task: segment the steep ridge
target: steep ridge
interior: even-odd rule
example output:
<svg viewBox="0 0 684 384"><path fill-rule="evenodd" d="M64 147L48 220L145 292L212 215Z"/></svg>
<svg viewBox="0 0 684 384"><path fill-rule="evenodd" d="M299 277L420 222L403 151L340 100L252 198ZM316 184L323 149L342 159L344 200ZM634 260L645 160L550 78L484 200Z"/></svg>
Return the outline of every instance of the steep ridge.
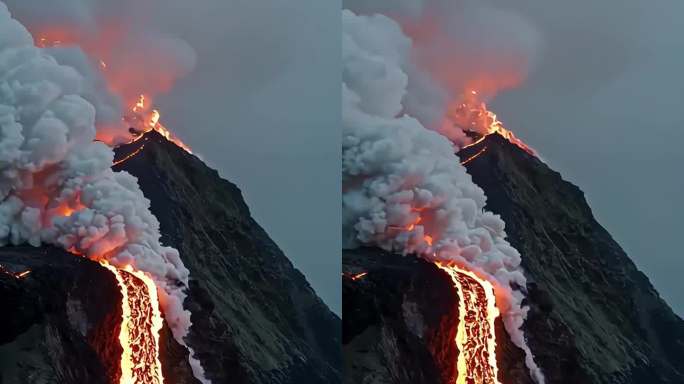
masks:
<svg viewBox="0 0 684 384"><path fill-rule="evenodd" d="M128 158L115 166L114 170L123 169L137 177L144 193L151 201L151 209L161 223L162 242L178 249L185 264L191 273L190 296L185 305L192 311L192 326L189 341L207 371L207 377L217 383L341 383L340 321L316 295L305 279L251 216L238 188L222 178L200 160L165 139L155 131L150 131L138 140L116 149L117 159Z"/></svg>
<svg viewBox="0 0 684 384"><path fill-rule="evenodd" d="M501 215L505 221L509 241L521 252L528 283L528 303L532 309L525 326L529 344L549 384L562 383L684 383L684 321L675 315L620 247L595 220L582 192L536 158L495 133L459 153L473 179L488 195L487 209ZM377 249L346 250L343 254L343 270L346 277L343 283L343 337L346 375L357 379L347 382L382 383L446 383L453 382L455 361L451 334L447 330L453 328L457 300L446 275L430 264L411 256L391 255ZM524 369L521 352L509 343L501 326L497 325L497 355L502 384L531 383ZM354 278L365 271L364 277Z"/></svg>
<svg viewBox="0 0 684 384"><path fill-rule="evenodd" d="M532 309L527 325L531 346L551 383L684 383L684 323L660 297L645 275L640 272L621 248L595 219L580 189L568 182L542 162L514 146L498 135L490 135L483 141L460 154L463 159L487 147L483 154L466 165L475 182L486 191L488 198L487 208L503 217L510 242L523 254L522 264L531 281L528 288Z"/></svg>

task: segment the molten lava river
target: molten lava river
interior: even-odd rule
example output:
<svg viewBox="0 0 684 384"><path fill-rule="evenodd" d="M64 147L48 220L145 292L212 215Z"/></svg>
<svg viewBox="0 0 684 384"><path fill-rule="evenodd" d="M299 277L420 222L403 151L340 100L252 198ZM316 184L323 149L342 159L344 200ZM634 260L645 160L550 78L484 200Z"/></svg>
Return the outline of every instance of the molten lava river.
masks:
<svg viewBox="0 0 684 384"><path fill-rule="evenodd" d="M142 272L133 270L129 268L121 270L105 262L100 263L115 275L122 295L122 320L119 336L122 352L120 364L121 372L119 384L163 384L162 367L159 358L159 335L163 322L159 306L156 287L153 281Z"/></svg>
<svg viewBox="0 0 684 384"><path fill-rule="evenodd" d="M472 272L453 265L436 263L436 265L450 275L458 294L459 300L459 319L456 338L455 340L459 353L457 364L458 375L456 379L456 384L501 384L497 378L498 370L495 351L496 347L496 337L494 327L494 321L499 315L499 311L496 307L494 289L490 282L481 278Z"/></svg>

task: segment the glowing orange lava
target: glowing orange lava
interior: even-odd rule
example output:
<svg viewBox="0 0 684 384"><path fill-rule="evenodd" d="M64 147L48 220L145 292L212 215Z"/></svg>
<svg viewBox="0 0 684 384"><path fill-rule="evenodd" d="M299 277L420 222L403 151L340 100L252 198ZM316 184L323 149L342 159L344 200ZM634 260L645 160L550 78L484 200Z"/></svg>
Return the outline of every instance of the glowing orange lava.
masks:
<svg viewBox="0 0 684 384"><path fill-rule="evenodd" d="M138 154L144 149L145 145L146 144L142 144L140 147L133 152L124 157L119 160L116 161L111 165L114 166L121 164L134 157Z"/></svg>
<svg viewBox="0 0 684 384"><path fill-rule="evenodd" d="M142 137L142 134L152 130L156 131L164 137L189 153L192 153L191 149L187 145L174 135L164 126L160 122L160 112L156 109L150 109L148 99L145 95L141 94L136 102L131 106L129 115L125 116L124 120L131 125L139 134L138 138L132 140L132 142Z"/></svg>
<svg viewBox="0 0 684 384"><path fill-rule="evenodd" d="M20 279L25 277L31 273L31 270L26 270L15 274L15 277Z"/></svg>
<svg viewBox="0 0 684 384"><path fill-rule="evenodd" d="M452 122L467 132L477 135L478 139L472 143L462 148L466 148L475 145L482 141L488 134L499 134L531 155L535 156L537 155L535 151L503 126L503 122L499 121L496 114L488 110L486 104L478 99L478 92L471 91L466 93L462 100L450 108L449 112L449 116Z"/></svg>
<svg viewBox="0 0 684 384"><path fill-rule="evenodd" d="M467 159L461 162L461 165L465 165L474 160L486 152L487 148L486 145L485 147Z"/></svg>
<svg viewBox="0 0 684 384"><path fill-rule="evenodd" d="M436 265L450 275L459 296L459 319L457 333L455 341L459 352L457 367L458 375L455 384L500 384L498 377L498 367L496 359L496 338L494 326L495 319L499 316L499 311L496 306L494 288L490 282L481 278L472 272L455 265L450 265L437 262Z"/></svg>
<svg viewBox="0 0 684 384"><path fill-rule="evenodd" d="M164 126L159 122L161 116L159 110L151 108L150 97L140 93L135 101L130 95L130 85L123 87L118 83L135 83L128 79L122 79L128 72L132 77L134 70L123 73L112 74L106 61L98 57L105 55L101 47L92 46L92 42L88 43L79 40L75 31L54 29L34 40L35 45L40 48L56 47L62 45L64 40L67 44L77 44L86 52L94 56L96 62L107 80L110 92L120 96L124 101L130 105L129 112L122 119L141 135L154 129L167 139L186 151L192 153L190 147L174 135ZM110 139L107 134L98 133L98 140L111 144ZM115 35L116 30L110 31ZM169 88L172 81L169 80ZM138 139L133 139L132 142Z"/></svg>
<svg viewBox="0 0 684 384"><path fill-rule="evenodd" d="M153 281L141 271L134 271L130 266L121 270L101 260L101 264L115 275L122 295L122 321L119 336L119 341L123 350L120 363L121 371L120 384L163 384L162 366L159 357L159 333L163 324L158 300L156 287Z"/></svg>
<svg viewBox="0 0 684 384"><path fill-rule="evenodd" d="M3 273L13 277L17 279L22 279L27 276L31 273L31 270L25 270L21 272L12 272L6 268L4 266L0 265L0 273Z"/></svg>

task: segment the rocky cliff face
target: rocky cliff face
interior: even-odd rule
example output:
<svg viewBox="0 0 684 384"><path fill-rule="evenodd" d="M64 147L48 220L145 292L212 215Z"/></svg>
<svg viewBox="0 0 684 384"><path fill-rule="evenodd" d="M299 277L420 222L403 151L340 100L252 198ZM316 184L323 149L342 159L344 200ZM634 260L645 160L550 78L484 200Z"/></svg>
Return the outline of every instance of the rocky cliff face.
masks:
<svg viewBox="0 0 684 384"><path fill-rule="evenodd" d="M238 188L200 161L153 131L137 141L116 150L118 160L136 154L115 166L116 170L124 169L135 175L161 224L163 243L176 247L192 275L186 305L193 313L189 343L196 351L213 383L341 383L340 321L316 295L304 278L251 216ZM0 317L0 383L69 383L112 383L121 349L117 340L121 298L114 276L98 264L50 247L26 247L0 248L0 263L7 271L0 271L0 306L5 314ZM166 326L161 333L161 357L166 382L173 384L197 384L188 366L186 350L175 342ZM31 269L31 274L20 278L13 273Z"/></svg>
<svg viewBox="0 0 684 384"><path fill-rule="evenodd" d="M528 281L528 301L531 311L525 326L530 345L549 383L684 383L684 321L674 314L648 281L606 231L595 220L582 192L540 161L497 135L490 135L485 140L459 154L463 160L485 150L466 165L476 184L484 189L488 197L488 209L502 216L506 223L509 240L521 253ZM425 262L373 250L346 251L343 256L343 270L350 274L367 269L368 276L358 280L344 279L344 348L346 369L367 383L404 382L392 367L407 367L417 363L422 371L432 370L427 379L417 382L442 383L444 375L451 367L443 367L444 357L452 361L453 353L443 340L452 336L438 330L454 316L443 308L456 305L452 288L441 282L447 276ZM497 351L502 382L507 384L530 382L520 363L521 353L507 343L500 343ZM423 322L423 337L415 337L410 325L417 318L433 320ZM380 367L373 363L356 363L359 361L391 361L392 365ZM393 278L401 265L409 281ZM413 340L413 350L407 350L396 340ZM430 297L422 298L412 293L415 289L430 292ZM416 308L413 312L397 310L401 305ZM400 306L389 307L393 298L401 301ZM348 314L363 316L355 321ZM386 286L390 279L395 288ZM376 332L376 328L393 330Z"/></svg>
<svg viewBox="0 0 684 384"><path fill-rule="evenodd" d="M21 246L0 248L0 308L4 309L0 321L0 383L44 384L51 383L113 383L120 375L118 363L122 351L118 338L121 319L121 295L115 278L109 271L92 261L75 256L57 248ZM165 323L160 339L166 382L176 384L200 384L192 378L190 367L187 362L187 351L172 338L168 327Z"/></svg>
<svg viewBox="0 0 684 384"><path fill-rule="evenodd" d="M238 188L233 184L220 178L216 171L207 167L204 163L152 131L140 140L117 149L117 157L122 158L144 146L140 152L114 168L125 170L136 176L145 195L152 202L151 209L161 223L162 242L178 249L185 264L191 272L190 295L186 305L193 315L189 341L206 369L208 378L215 383L341 383L340 321L317 296L305 279L251 216Z"/></svg>

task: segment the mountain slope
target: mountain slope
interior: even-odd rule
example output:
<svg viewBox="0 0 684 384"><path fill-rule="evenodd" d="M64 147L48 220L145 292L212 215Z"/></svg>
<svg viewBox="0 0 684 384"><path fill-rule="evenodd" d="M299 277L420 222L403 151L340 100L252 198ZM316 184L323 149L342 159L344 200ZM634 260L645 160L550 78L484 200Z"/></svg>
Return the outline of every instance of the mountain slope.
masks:
<svg viewBox="0 0 684 384"><path fill-rule="evenodd" d="M459 153L462 160L473 158L466 165L475 183L484 189L488 197L487 209L501 215L505 221L509 241L521 252L528 281L528 300L531 310L525 326L530 346L549 383L684 383L684 321L675 315L620 247L595 220L582 192L540 161L498 135L489 135L483 141ZM343 258L343 269L350 274L369 267L369 285L392 275L401 257L387 258L381 250L345 251ZM384 288L358 289L353 302L347 299L348 284L360 286L361 280L351 282L348 278L345 282L344 314L355 311L356 302L386 303L392 295ZM369 367L349 367L349 357L356 355L349 347L360 340L357 336L365 331L362 325L352 329L345 316L343 326L346 367L356 373ZM515 350L503 351L496 349L503 376L508 373L507 384L527 382L528 378L505 371L517 371L519 364L513 363ZM377 307L366 307L368 319L384 312L385 322L407 323L411 317L399 311L383 312ZM419 313L424 317L442 300L451 302L453 294L448 288L437 288L441 299L431 302L418 302ZM420 339L417 344L431 352L433 359L439 361L448 350L444 347L434 348L444 341ZM367 350L386 341L386 336L365 341ZM421 280L423 284L434 286L436 271ZM410 364L409 357L398 358L397 364ZM382 351L380 357L389 361L395 357ZM440 383L445 382L433 377L421 382ZM411 339L406 330L399 334L400 338ZM368 260L374 257L384 261L379 265ZM402 381L368 380L369 383Z"/></svg>
<svg viewBox="0 0 684 384"><path fill-rule="evenodd" d="M144 146L140 152L115 167L129 172L137 177L144 194L152 201L151 210L160 221L163 243L177 248L191 273L190 294L187 304L193 315L190 342L207 371L207 377L218 383L340 383L341 352L339 348L340 321L316 295L303 276L291 263L266 233L252 218L238 188L233 184L220 178L217 172L152 130L138 141L118 148L116 158L123 158Z"/></svg>
<svg viewBox="0 0 684 384"><path fill-rule="evenodd" d="M85 383L106 384L114 382L120 375L118 363L121 353L121 348L118 338L121 319L121 294L114 275L97 263L49 246L40 247L21 246L0 248L0 307L4 309L0 324L0 384L43 384L54 383L77 384ZM165 323L160 334L161 357L164 362L163 373L168 384L199 384L193 377L187 361L187 351L172 338L168 327Z"/></svg>
<svg viewBox="0 0 684 384"><path fill-rule="evenodd" d="M213 383L245 383L316 384L341 382L340 321L316 295L304 278L251 216L238 188L200 161L153 131L137 141L118 148L116 152L117 170L125 169L135 175L161 224L162 243L176 247L192 275L186 307L191 310L193 325L188 339ZM122 352L118 338L121 314L121 295L114 275L97 263L49 246L0 247L0 307L5 312L0 318L0 384L94 383L111 384L118 375L118 361ZM166 384L196 384L187 361L187 350L174 341L167 326L162 329L160 355ZM17 274L30 269L28 276Z"/></svg>

